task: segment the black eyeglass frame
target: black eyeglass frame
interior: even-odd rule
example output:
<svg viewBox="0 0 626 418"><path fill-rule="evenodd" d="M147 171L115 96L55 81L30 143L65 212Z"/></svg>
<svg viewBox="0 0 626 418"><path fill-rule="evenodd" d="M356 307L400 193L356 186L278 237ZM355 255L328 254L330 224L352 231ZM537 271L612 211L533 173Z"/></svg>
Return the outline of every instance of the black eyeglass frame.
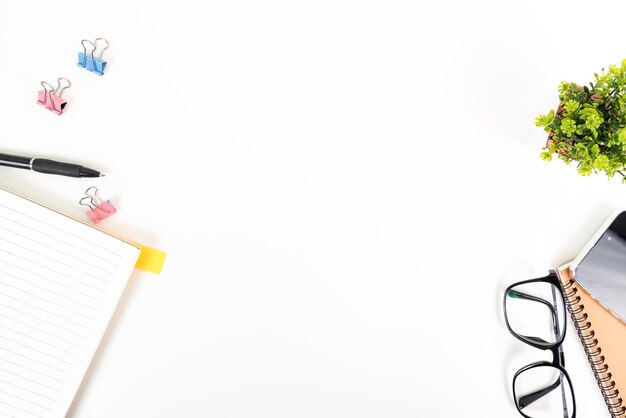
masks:
<svg viewBox="0 0 626 418"><path fill-rule="evenodd" d="M554 384L547 387L524 396L518 399L515 388L517 378L523 373L534 368L541 367L552 367L560 371L567 380L569 385L572 398L572 413L571 418L576 418L576 404L575 395L571 379L568 373L565 369L565 360L562 345L565 338L567 321L562 324L563 332L558 335L558 339L553 343L547 342L535 337L524 336L516 333L510 325L507 312L507 297L510 297L509 292L515 287L526 284L535 283L545 283L552 284L559 292L561 296L562 311L567 312L565 304L565 298L556 271L550 270L549 274L544 277L517 282L511 285L505 290L503 302L506 326L511 334L521 341L533 347L543 350L551 350L553 357L552 361L540 361L532 363L519 369L514 375L512 385L514 398L516 407L519 413L526 418L533 418L523 412L522 408L541 398L559 386L560 382L558 379ZM558 327L558 316L555 311L559 308L542 299L537 301L543 303L547 303L550 307L554 316L555 326Z"/></svg>

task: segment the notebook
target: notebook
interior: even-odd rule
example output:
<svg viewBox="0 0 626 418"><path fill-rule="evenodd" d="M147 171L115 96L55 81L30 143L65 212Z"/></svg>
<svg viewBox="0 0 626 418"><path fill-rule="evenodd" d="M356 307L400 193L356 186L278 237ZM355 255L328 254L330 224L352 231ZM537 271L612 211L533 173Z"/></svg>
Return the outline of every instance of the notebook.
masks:
<svg viewBox="0 0 626 418"><path fill-rule="evenodd" d="M65 417L116 307L139 255L139 249L133 245L15 194L0 189L0 417L29 418L61 418Z"/></svg>
<svg viewBox="0 0 626 418"><path fill-rule="evenodd" d="M574 280L569 269L569 264L559 268L558 272L567 306L597 382L607 405L609 412L613 418L626 416L626 402L622 397L626 390L626 359L624 355L626 343L626 325L605 308Z"/></svg>

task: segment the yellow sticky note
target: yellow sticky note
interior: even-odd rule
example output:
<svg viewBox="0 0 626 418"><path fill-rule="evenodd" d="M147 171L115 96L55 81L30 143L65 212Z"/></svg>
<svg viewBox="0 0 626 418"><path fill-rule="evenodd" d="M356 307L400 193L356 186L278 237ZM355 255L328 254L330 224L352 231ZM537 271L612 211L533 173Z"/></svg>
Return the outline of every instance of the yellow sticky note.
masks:
<svg viewBox="0 0 626 418"><path fill-rule="evenodd" d="M136 263L135 268L145 271L150 272L157 274L160 274L166 257L166 253L152 248L136 244L140 249L140 255Z"/></svg>

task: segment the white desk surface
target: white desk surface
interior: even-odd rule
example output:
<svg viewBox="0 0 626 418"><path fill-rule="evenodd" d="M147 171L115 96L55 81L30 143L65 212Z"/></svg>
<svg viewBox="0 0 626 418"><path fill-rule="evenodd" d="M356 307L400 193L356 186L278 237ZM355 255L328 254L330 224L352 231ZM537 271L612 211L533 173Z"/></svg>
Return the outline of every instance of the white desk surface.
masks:
<svg viewBox="0 0 626 418"><path fill-rule="evenodd" d="M86 187L96 184L120 209L101 228L169 252L162 276L135 272L69 418L200 417L448 417L458 410L465 417L518 417L511 400L510 380L517 367L547 355L517 342L504 327L501 303L503 289L512 281L539 276L573 257L608 213L626 203L626 186L599 176L584 178L560 162L546 163L538 158L545 136L533 119L556 104L559 81L589 82L595 72L626 57L621 17L626 11L624 2L531 1L515 4L499 1L421 3L413 1L212 1L58 2L4 0L0 6L0 151L67 160L104 170L109 175L100 181L67 179L1 168L0 185L78 217L84 216L77 202ZM564 346L582 417L608 416L577 339L571 331ZM62 75L72 80L66 114L58 117L34 104L40 80L54 81ZM101 78L75 67L81 38L107 37L107 74Z"/></svg>

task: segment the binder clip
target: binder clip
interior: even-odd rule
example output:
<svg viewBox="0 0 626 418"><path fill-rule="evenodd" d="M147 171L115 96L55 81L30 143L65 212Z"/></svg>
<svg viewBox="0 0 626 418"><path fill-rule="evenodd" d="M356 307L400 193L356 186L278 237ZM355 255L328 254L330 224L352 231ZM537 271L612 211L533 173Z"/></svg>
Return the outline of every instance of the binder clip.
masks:
<svg viewBox="0 0 626 418"><path fill-rule="evenodd" d="M65 89L71 87L71 82L67 79L63 77L57 79L57 87L53 89L52 85L44 81L40 83L44 90L39 91L37 103L52 111L58 115L62 114L67 103L61 96ZM66 81L66 85L62 85L62 80Z"/></svg>
<svg viewBox="0 0 626 418"><path fill-rule="evenodd" d="M109 45L108 41L103 38L98 38L93 42L85 39L81 41L84 51L78 53L78 61L77 65L85 69L98 75L102 76L106 67L107 63L106 61L102 60L102 56L105 50L108 49ZM97 48L97 44L99 40L106 42L106 46L100 52L98 57L95 57L94 54ZM93 48L91 50L89 56L86 48L85 43L91 44Z"/></svg>
<svg viewBox="0 0 626 418"><path fill-rule="evenodd" d="M118 211L111 205L110 201L103 201L98 195L98 190L96 186L92 186L85 191L85 196L79 200L79 204L88 207L89 209L86 214L94 224L96 224L105 219L111 216Z"/></svg>

